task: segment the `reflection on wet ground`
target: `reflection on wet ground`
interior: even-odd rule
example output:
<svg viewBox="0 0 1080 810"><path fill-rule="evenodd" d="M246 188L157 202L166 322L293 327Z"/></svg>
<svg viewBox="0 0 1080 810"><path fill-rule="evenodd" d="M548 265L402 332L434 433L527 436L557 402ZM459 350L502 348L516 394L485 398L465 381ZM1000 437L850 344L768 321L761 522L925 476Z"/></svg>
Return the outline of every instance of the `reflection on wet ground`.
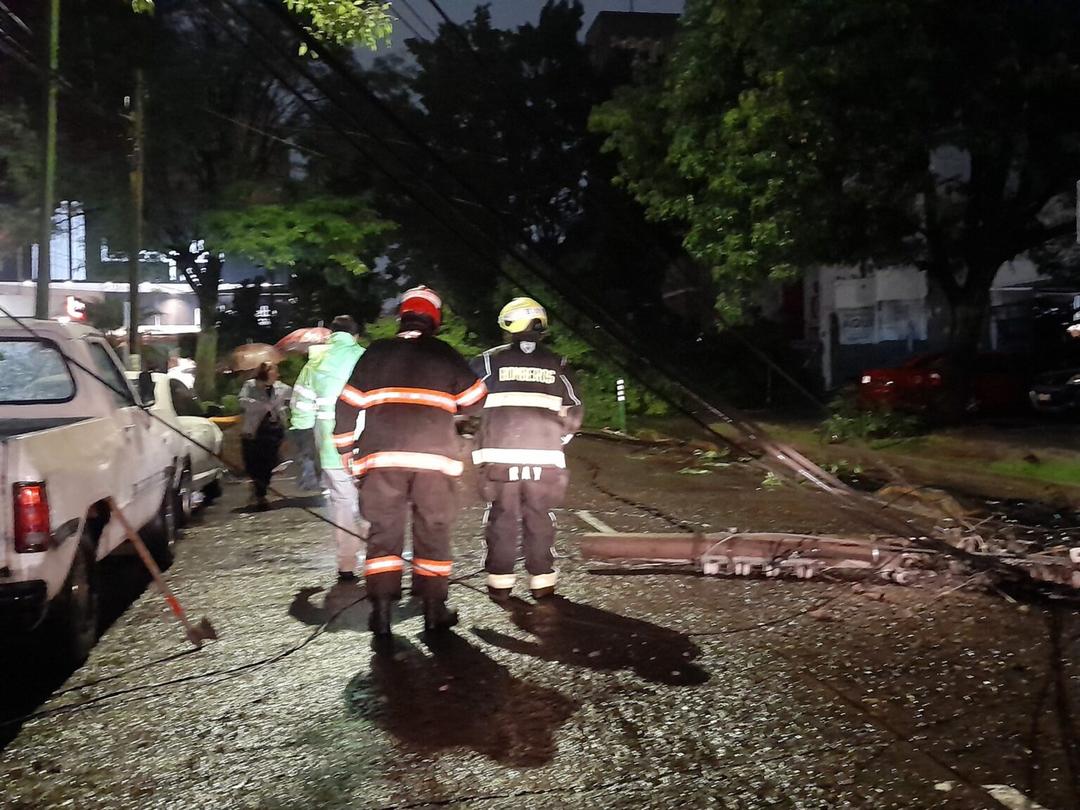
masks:
<svg viewBox="0 0 1080 810"><path fill-rule="evenodd" d="M686 635L650 622L631 618L556 595L534 604L519 598L513 598L502 604L516 626L536 639L524 641L490 629L477 629L473 632L485 642L519 654L533 656L547 661L599 670L631 670L641 678L658 683L683 686L700 685L709 681L709 673L693 662L702 652Z"/></svg>
<svg viewBox="0 0 1080 810"><path fill-rule="evenodd" d="M424 650L397 636L394 640L394 651L390 654L380 652L372 657L370 671L362 671L349 682L344 695L350 716L372 722L391 733L403 746L424 753L468 747L498 763L520 767L535 767L549 762L555 755L555 733L574 713L579 705L556 690L521 681L471 643L454 633L424 634Z"/></svg>

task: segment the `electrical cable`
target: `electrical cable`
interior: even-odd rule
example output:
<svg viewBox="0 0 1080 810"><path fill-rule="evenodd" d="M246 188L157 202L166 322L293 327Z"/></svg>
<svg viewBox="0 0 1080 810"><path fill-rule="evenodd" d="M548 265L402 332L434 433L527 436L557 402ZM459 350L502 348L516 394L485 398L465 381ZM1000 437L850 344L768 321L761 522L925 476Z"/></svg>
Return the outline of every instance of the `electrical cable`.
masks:
<svg viewBox="0 0 1080 810"><path fill-rule="evenodd" d="M877 507L862 503L858 493L793 449L774 442L750 421L730 409L725 413L700 396L679 374L659 363L644 349L635 346L636 341L601 308L591 310L569 294L559 281L543 270L517 246L504 243L500 246L537 278L556 290L575 309L593 317L623 348L635 348L639 359L646 360L685 396L756 444L775 463L837 498L841 508L875 527L903 536L911 536L913 519L892 518ZM430 154L440 168L477 199L490 213L495 214L470 184L457 177L442 157L396 116L380 99L343 67L332 51L308 32L284 9L272 0L263 0L266 5L295 31L300 38L314 44L321 54L324 62L352 87L356 89L393 124ZM994 570L1006 577L1031 587L1036 584L1028 572L969 554L934 536L934 528L923 530L924 539L939 551L957 557L974 566ZM677 401L667 391L642 377L643 384L727 443L738 444L717 430L707 418ZM273 40L230 0L222 1L252 29L273 46ZM521 281L495 262L495 271L521 285ZM572 330L592 345L597 344L570 323ZM340 108L364 126L349 107L338 103ZM319 83L294 65L296 69L317 87ZM334 101L330 94L320 88L327 100ZM772 471L766 463L764 469Z"/></svg>
<svg viewBox="0 0 1080 810"><path fill-rule="evenodd" d="M538 129L543 123L538 117L534 108L529 106L519 107L500 79L501 74L486 63L460 24L451 19L437 0L426 0L470 53L478 67L478 79L489 83L503 94L508 112L523 118L527 116L530 120L525 123ZM641 230L629 224L618 208L610 206L595 193L591 182L585 182L579 186L583 195L594 199L600 208L620 226L622 233L629 241L661 258L670 266L677 264L677 258L655 237L647 241L643 240ZM720 310L716 310L716 314L721 323L738 342L776 373L820 412L827 412L827 406L766 353L740 333ZM556 151L553 157L566 168L563 151Z"/></svg>

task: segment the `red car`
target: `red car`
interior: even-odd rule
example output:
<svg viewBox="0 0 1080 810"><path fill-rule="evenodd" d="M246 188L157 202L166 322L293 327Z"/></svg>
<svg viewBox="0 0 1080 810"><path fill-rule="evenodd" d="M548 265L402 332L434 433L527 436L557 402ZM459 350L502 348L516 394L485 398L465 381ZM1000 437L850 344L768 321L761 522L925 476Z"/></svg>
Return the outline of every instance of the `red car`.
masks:
<svg viewBox="0 0 1080 810"><path fill-rule="evenodd" d="M933 353L914 356L895 368L867 370L861 375L857 398L859 406L866 409L883 408L921 413L934 410L947 383L948 361L945 353ZM1028 374L1018 358L998 353L983 353L976 356L974 373L965 409L970 413L1007 413L1022 410L1027 405Z"/></svg>

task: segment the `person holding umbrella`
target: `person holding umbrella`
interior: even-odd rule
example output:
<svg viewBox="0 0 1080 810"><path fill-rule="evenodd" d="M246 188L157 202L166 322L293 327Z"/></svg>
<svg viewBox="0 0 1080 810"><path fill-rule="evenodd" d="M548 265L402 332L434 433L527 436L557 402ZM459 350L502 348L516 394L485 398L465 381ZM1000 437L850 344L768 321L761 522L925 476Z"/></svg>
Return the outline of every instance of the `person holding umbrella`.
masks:
<svg viewBox="0 0 1080 810"><path fill-rule="evenodd" d="M252 481L252 506L261 512L268 509L267 493L273 470L279 464L279 452L288 419L288 404L292 389L280 381L277 365L270 362L261 362L253 379L246 381L240 390L239 399L243 412L241 431L243 458L245 469Z"/></svg>

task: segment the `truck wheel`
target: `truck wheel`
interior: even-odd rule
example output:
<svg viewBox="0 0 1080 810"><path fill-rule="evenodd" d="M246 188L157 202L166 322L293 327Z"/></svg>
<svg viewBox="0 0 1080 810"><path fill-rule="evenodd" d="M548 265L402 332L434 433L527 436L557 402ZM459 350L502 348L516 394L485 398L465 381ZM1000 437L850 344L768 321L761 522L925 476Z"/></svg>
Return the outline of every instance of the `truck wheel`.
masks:
<svg viewBox="0 0 1080 810"><path fill-rule="evenodd" d="M186 526L190 522L194 509L191 468L189 463L185 463L176 491L175 512L178 526Z"/></svg>
<svg viewBox="0 0 1080 810"><path fill-rule="evenodd" d="M75 669L84 663L98 636L99 606L95 549L89 539L85 537L80 540L67 577L60 593L52 600L44 628L49 656L64 667Z"/></svg>
<svg viewBox="0 0 1080 810"><path fill-rule="evenodd" d="M156 516L141 532L142 538L152 556L160 569L165 570L172 564L174 557L174 544L178 535L177 514L178 516L177 503L178 497L174 488L170 482L167 488Z"/></svg>

